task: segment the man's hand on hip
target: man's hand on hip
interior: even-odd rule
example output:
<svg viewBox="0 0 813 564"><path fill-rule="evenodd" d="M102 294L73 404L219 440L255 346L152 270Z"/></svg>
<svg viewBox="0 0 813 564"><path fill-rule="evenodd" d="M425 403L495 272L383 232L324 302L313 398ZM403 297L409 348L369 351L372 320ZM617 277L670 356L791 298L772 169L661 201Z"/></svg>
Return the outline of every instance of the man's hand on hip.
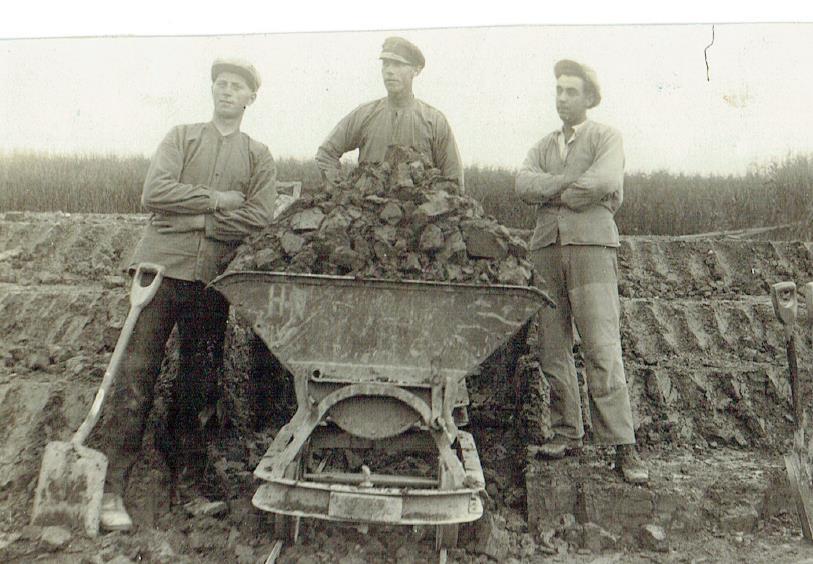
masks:
<svg viewBox="0 0 813 564"><path fill-rule="evenodd" d="M155 226L158 233L178 233L196 231L205 229L205 216L201 214L196 215L172 215L174 216L158 215L154 216L151 223Z"/></svg>
<svg viewBox="0 0 813 564"><path fill-rule="evenodd" d="M232 211L241 207L245 201L245 195L239 191L225 191L221 192L212 192L217 202L215 208L218 211Z"/></svg>

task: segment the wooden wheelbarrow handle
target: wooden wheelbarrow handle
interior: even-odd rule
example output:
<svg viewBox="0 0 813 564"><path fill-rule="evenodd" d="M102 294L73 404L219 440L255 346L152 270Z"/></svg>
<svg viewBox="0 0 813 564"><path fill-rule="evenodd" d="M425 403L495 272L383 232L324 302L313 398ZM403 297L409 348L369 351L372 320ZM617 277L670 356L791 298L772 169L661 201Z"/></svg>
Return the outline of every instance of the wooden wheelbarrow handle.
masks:
<svg viewBox="0 0 813 564"><path fill-rule="evenodd" d="M113 354L100 386L97 392L90 410L87 416L71 439L72 443L81 445L86 439L98 421L105 398L117 375L134 327L141 311L150 303L162 282L164 270L163 266L150 263L140 263L134 275L130 293L130 309L115 346ZM144 274L154 274L154 278L148 285L143 286Z"/></svg>

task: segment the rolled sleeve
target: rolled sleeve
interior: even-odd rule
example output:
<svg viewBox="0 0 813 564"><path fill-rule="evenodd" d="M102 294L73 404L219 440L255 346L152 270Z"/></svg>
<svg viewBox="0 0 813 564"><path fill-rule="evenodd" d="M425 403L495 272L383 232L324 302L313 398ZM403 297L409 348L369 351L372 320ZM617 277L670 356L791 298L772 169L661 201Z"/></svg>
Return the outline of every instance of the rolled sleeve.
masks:
<svg viewBox="0 0 813 564"><path fill-rule="evenodd" d="M171 214L198 214L210 212L213 206L212 194L208 186L180 183L180 179L184 164L183 133L179 127L175 127L166 136L159 146L151 161L144 183L141 200L142 205L148 212Z"/></svg>
<svg viewBox="0 0 813 564"><path fill-rule="evenodd" d="M546 144L541 142L530 149L515 180L515 193L525 202L531 204L543 204L559 195L565 185L565 175L550 174L542 166L542 152Z"/></svg>
<svg viewBox="0 0 813 564"><path fill-rule="evenodd" d="M360 130L359 126L360 120L358 115L361 110L361 106L343 118L334 128L318 149L315 159L322 176L330 182L335 182L341 170L340 159L345 153L359 148L360 144L359 134Z"/></svg>
<svg viewBox="0 0 813 564"><path fill-rule="evenodd" d="M435 164L441 171L444 176L457 179L461 190L464 191L464 171L458 147L451 128L447 120L444 118L438 121L436 132L434 136L433 153L432 157Z"/></svg>

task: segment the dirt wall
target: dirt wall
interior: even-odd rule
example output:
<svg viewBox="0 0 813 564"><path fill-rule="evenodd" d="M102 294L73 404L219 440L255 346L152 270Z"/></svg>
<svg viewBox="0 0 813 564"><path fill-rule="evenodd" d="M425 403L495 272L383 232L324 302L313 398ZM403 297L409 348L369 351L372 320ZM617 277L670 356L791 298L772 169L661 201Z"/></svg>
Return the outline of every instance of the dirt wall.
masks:
<svg viewBox="0 0 813 564"><path fill-rule="evenodd" d="M777 446L775 437L786 435L787 385L782 336L767 296L770 283L794 279L799 285L813 278L810 246L800 242L734 241L686 241L661 238L625 238L619 251L620 289L622 300L622 342L639 433L646 443L722 441L733 445ZM127 310L127 281L120 270L138 238L144 216L8 213L0 215L0 333L4 336L0 349L6 374L27 374L56 383L84 371L89 386L109 356ZM244 358L247 350L257 351L257 340L244 328L233 322L228 338L226 356L227 380L234 396L261 396L234 418L255 425L266 419L257 409L275 409L268 395L285 388L284 383L258 381L246 373L273 362L263 357L250 368ZM494 425L509 424L515 395L502 350L471 383L473 410L482 409L482 419ZM800 367L811 361L811 348L803 330L799 340Z"/></svg>

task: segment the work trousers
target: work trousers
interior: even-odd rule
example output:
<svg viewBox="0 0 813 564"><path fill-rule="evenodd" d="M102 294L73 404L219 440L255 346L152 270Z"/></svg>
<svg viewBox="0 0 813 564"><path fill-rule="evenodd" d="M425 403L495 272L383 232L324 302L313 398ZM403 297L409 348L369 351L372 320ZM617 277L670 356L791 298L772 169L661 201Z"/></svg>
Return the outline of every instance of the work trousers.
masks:
<svg viewBox="0 0 813 564"><path fill-rule="evenodd" d="M209 347L215 348L205 353L222 364L224 338L228 314L228 303L217 291L206 288L203 283L164 278L153 299L141 312L132 334L111 394L108 399L100 432L103 449L108 458L108 467L106 491L122 494L130 471L140 450L147 419L153 404L156 383L161 367L167 341L176 323L178 328L179 352L178 374L172 391L166 424L166 433L177 433L192 425L205 398L198 383L203 367L201 351ZM152 275L145 275L145 284L152 280Z"/></svg>
<svg viewBox="0 0 813 564"><path fill-rule="evenodd" d="M551 386L551 427L556 434L572 439L581 439L584 434L579 388L573 354L574 338L574 323L581 339L593 434L596 444L614 445L635 443L632 414L623 364L620 340L620 309L617 285L617 260L615 248L591 245L562 245L558 243L532 251L532 262L547 284L546 289L557 304L556 308L543 308L539 318L542 350L540 356L541 367Z"/></svg>

